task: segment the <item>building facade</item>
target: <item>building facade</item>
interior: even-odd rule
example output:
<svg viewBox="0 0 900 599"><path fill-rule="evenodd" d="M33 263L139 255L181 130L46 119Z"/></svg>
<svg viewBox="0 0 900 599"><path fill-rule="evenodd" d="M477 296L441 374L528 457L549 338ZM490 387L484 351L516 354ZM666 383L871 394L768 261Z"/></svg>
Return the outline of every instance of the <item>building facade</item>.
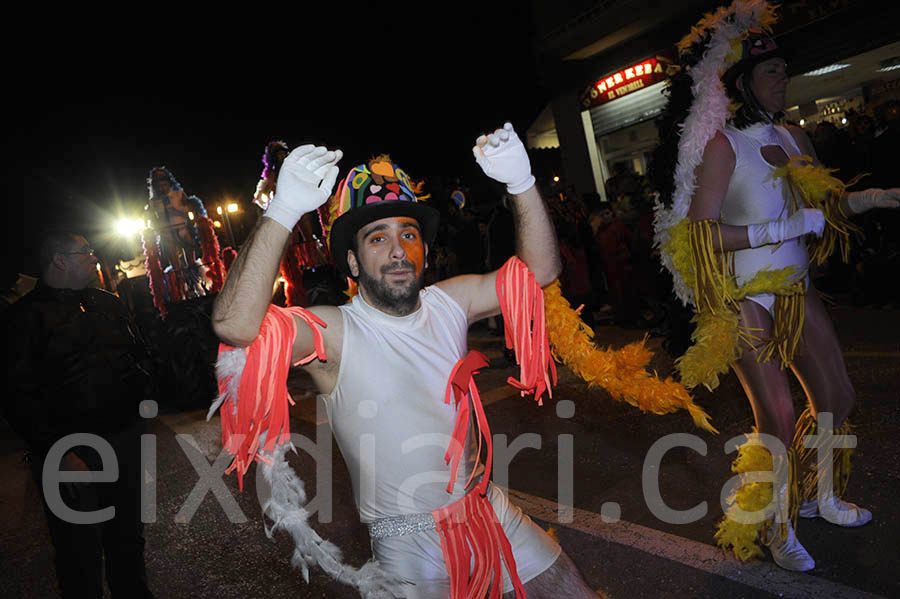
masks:
<svg viewBox="0 0 900 599"><path fill-rule="evenodd" d="M615 170L629 170L643 176L659 140L655 121L668 100L664 93L667 68L678 60L675 45L704 14L728 3L697 0L666 2L652 0L532 1L539 74L554 98L526 132L529 148L559 148L563 181L581 193L596 192L607 202L606 182ZM789 69L792 75L785 118L805 128L811 137L824 120L840 128L852 127L854 117L865 114L880 122L879 111L900 98L900 2L875 0L784 0L779 10L780 20L773 33L777 41L790 51Z"/></svg>

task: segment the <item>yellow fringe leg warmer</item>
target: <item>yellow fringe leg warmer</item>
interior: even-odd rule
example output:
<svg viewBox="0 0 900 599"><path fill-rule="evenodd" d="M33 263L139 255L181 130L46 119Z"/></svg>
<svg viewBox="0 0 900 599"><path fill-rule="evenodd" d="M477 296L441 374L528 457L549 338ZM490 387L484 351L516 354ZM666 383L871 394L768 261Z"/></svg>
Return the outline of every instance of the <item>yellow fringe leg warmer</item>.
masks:
<svg viewBox="0 0 900 599"><path fill-rule="evenodd" d="M854 449L850 448L835 447L837 437L853 434L853 428L847 420L839 427L833 430L831 435L821 435L825 440L820 440L812 447L804 447L803 442L806 435L816 435L818 428L817 422L810 408L806 408L798 419L793 440L793 448L797 451L800 471L800 496L802 500L813 500L817 499L818 481L818 453L821 448L831 452L832 460L834 494L838 497L842 497L846 492L852 468L851 461Z"/></svg>
<svg viewBox="0 0 900 599"><path fill-rule="evenodd" d="M715 539L720 548L733 553L738 559L746 561L756 557L763 557L761 546L774 540L786 538L789 526L796 522L800 503L796 450L788 448L785 455L776 462L767 448L762 443L755 431L738 450L738 455L732 465L732 471L739 475L741 483L726 499L725 515L718 524ZM774 472L776 480L786 475L788 486L773 495L773 483L753 481L749 475L756 472ZM764 518L757 522L748 522L739 512L764 512Z"/></svg>

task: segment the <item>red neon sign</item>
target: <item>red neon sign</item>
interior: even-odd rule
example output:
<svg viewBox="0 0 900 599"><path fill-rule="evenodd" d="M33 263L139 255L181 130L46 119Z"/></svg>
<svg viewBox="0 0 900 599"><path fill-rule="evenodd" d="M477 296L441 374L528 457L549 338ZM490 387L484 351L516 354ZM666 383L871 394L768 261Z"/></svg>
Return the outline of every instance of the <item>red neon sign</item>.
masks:
<svg viewBox="0 0 900 599"><path fill-rule="evenodd" d="M581 100L582 108L586 109L604 104L649 86L665 79L666 75L666 65L671 61L665 56L654 56L598 80L582 94Z"/></svg>

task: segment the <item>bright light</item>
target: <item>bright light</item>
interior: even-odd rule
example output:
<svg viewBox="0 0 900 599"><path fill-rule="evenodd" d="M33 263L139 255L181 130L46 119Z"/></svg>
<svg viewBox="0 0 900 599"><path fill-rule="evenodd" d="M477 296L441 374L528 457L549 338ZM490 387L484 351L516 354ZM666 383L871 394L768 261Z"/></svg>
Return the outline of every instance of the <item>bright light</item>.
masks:
<svg viewBox="0 0 900 599"><path fill-rule="evenodd" d="M239 207L238 204L234 203L229 203L227 207L228 212L231 213L237 212Z"/></svg>
<svg viewBox="0 0 900 599"><path fill-rule="evenodd" d="M221 228L222 226L221 222L219 220L215 220L213 223L215 228Z"/></svg>
<svg viewBox="0 0 900 599"><path fill-rule="evenodd" d="M99 273L101 270L101 266L99 262L96 265L96 269Z"/></svg>
<svg viewBox="0 0 900 599"><path fill-rule="evenodd" d="M221 206L217 206L216 210L219 215L222 215L223 212Z"/></svg>
<svg viewBox="0 0 900 599"><path fill-rule="evenodd" d="M847 68L851 66L850 64L840 64L836 63L831 65L810 71L803 74L803 76L811 77L824 75L832 72Z"/></svg>
<svg viewBox="0 0 900 599"><path fill-rule="evenodd" d="M195 217L194 218L194 213L191 211L189 211L188 214L188 218L193 221Z"/></svg>
<svg viewBox="0 0 900 599"><path fill-rule="evenodd" d="M898 69L900 69L900 63L896 64L877 69L878 72L886 72Z"/></svg>
<svg viewBox="0 0 900 599"><path fill-rule="evenodd" d="M553 179L554 182L559 182L560 179L559 176L554 176Z"/></svg>
<svg viewBox="0 0 900 599"><path fill-rule="evenodd" d="M841 119L841 123L845 125L847 124L847 120L845 116L844 118Z"/></svg>
<svg viewBox="0 0 900 599"><path fill-rule="evenodd" d="M800 119L799 124L801 127L805 126L806 122L805 119Z"/></svg>
<svg viewBox="0 0 900 599"><path fill-rule="evenodd" d="M116 233L124 237L130 237L139 233L144 227L144 221L141 219L120 218L115 224Z"/></svg>

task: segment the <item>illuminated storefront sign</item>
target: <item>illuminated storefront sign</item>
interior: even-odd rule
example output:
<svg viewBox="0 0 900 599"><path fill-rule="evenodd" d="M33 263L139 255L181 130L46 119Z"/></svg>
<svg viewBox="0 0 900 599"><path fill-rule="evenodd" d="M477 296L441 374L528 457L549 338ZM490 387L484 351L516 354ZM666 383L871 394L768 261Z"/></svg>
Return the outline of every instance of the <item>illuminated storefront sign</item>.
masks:
<svg viewBox="0 0 900 599"><path fill-rule="evenodd" d="M600 79L584 92L581 97L582 110L602 105L654 84L665 79L667 66L672 62L671 57L664 55L657 55L604 77Z"/></svg>

